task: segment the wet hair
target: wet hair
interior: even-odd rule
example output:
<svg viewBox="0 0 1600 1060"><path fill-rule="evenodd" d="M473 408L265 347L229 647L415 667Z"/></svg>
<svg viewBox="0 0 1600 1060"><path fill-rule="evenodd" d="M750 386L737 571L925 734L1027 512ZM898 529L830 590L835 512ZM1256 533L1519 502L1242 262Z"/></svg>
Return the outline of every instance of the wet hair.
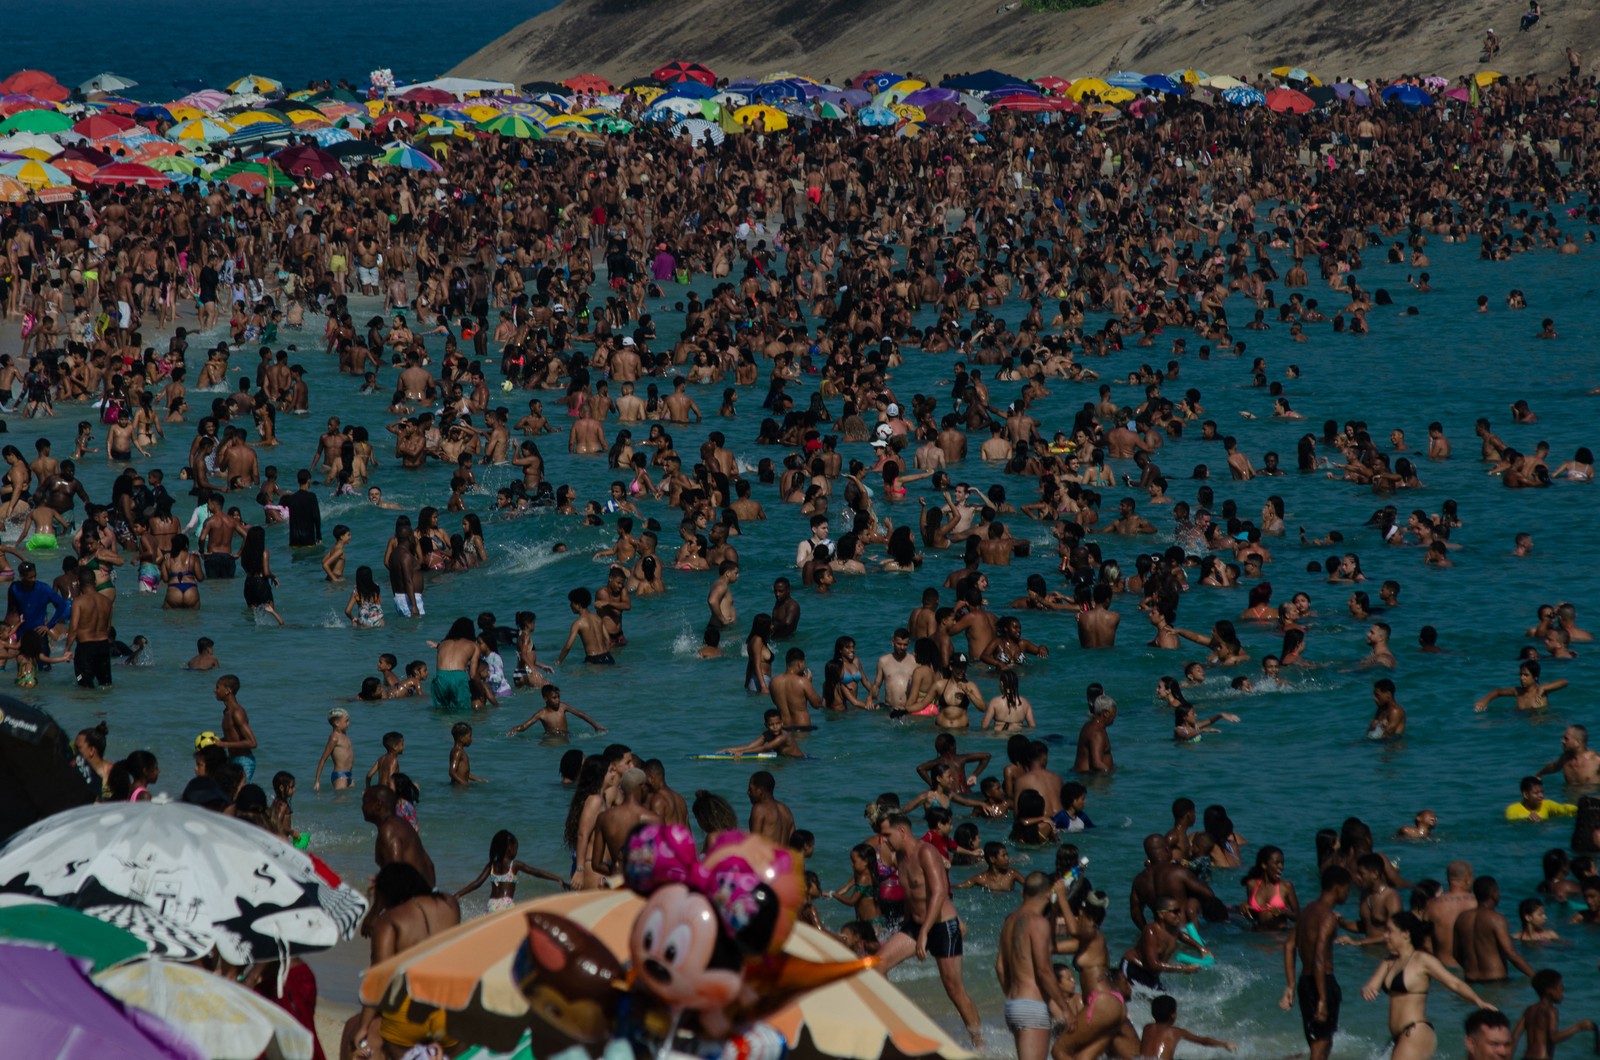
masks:
<svg viewBox="0 0 1600 1060"><path fill-rule="evenodd" d="M739 825L737 816L732 807L723 797L707 790L696 790L692 806L692 813L703 832L708 834L738 829Z"/></svg>

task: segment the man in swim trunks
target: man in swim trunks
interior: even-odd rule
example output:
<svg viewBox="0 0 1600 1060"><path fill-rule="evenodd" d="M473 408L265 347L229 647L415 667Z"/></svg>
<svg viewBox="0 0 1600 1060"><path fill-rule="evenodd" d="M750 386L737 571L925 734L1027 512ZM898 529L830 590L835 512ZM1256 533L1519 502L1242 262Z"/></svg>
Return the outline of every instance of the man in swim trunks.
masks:
<svg viewBox="0 0 1600 1060"><path fill-rule="evenodd" d="M1049 1053L1052 1012L1066 1013L1067 999L1052 968L1053 931L1046 913L1053 903L1054 894L1050 878L1042 872L1032 872L1024 879L1022 905L1007 917L1000 931L996 969L1005 997L1005 1022L1013 1034L1018 1060L1043 1060Z"/></svg>
<svg viewBox="0 0 1600 1060"><path fill-rule="evenodd" d="M1303 1029L1310 1051L1310 1060L1327 1060L1331 1053L1332 1040L1337 1030L1342 993L1332 970L1332 947L1339 924L1337 907L1347 900L1352 880L1348 870L1334 864L1322 872L1320 896L1306 906L1284 946L1286 985L1279 1006L1286 1011L1293 1007L1298 988ZM1303 970L1297 981L1294 973L1296 955L1300 960Z"/></svg>
<svg viewBox="0 0 1600 1060"><path fill-rule="evenodd" d="M95 590L96 571L81 563L77 571L79 586L71 612L65 646L73 655L73 666L76 684L83 688L109 688L112 684L110 627L112 622L113 600Z"/></svg>
<svg viewBox="0 0 1600 1060"><path fill-rule="evenodd" d="M567 639L557 658L558 664L563 661L576 642L581 639L585 654L584 662L594 665L615 665L615 660L610 651L611 644L602 619L591 607L593 596L588 588L580 587L569 592L569 605L574 616Z"/></svg>
<svg viewBox="0 0 1600 1060"><path fill-rule="evenodd" d="M880 970L886 973L913 954L920 960L932 955L936 961L942 985L963 1020L975 1049L982 1050L982 1032L977 1008L966 991L962 976L963 932L953 904L945 864L936 847L915 837L909 817L896 813L880 819L879 834L896 855L900 879L906 893L906 917L899 931L885 941L879 952Z"/></svg>

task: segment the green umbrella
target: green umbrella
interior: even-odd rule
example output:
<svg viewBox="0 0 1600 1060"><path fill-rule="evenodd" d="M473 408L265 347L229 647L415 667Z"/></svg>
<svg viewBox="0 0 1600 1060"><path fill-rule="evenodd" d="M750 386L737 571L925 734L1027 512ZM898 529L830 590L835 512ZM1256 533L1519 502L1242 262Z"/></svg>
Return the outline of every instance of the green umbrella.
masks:
<svg viewBox="0 0 1600 1060"><path fill-rule="evenodd" d="M514 1050L508 1053L500 1053L494 1052L483 1046L478 1046L461 1055L457 1060L535 1060L529 1035L525 1034Z"/></svg>
<svg viewBox="0 0 1600 1060"><path fill-rule="evenodd" d="M276 188L293 188L297 186L295 180L276 167L258 160L241 160L220 167L207 174L207 179L214 181L225 181L229 178L241 173L253 173L263 176Z"/></svg>
<svg viewBox="0 0 1600 1060"><path fill-rule="evenodd" d="M41 943L75 957L89 961L95 970L102 970L148 953L146 944L127 931L72 909L44 902L0 906L0 939L26 943Z"/></svg>
<svg viewBox="0 0 1600 1060"><path fill-rule="evenodd" d="M633 132L634 126L631 122L619 117L608 115L604 115L593 118L593 124L596 129L609 134L626 134Z"/></svg>
<svg viewBox="0 0 1600 1060"><path fill-rule="evenodd" d="M148 160L145 164L152 168L165 173L179 173L197 176L201 175L201 166L192 160L181 156L161 156Z"/></svg>
<svg viewBox="0 0 1600 1060"><path fill-rule="evenodd" d="M17 112L0 124L0 133L8 134L18 132L49 134L61 132L71 128L72 122L68 116L58 111L43 109L34 109Z"/></svg>
<svg viewBox="0 0 1600 1060"><path fill-rule="evenodd" d="M546 131L522 115L507 113L484 122L477 123L475 127L480 130L502 136L520 139L542 139L546 135Z"/></svg>

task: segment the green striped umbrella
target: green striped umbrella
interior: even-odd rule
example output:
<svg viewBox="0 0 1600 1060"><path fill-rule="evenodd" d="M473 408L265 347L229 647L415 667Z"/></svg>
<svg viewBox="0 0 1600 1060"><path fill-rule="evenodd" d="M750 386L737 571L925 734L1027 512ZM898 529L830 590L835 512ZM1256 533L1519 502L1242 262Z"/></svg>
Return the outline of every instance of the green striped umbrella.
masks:
<svg viewBox="0 0 1600 1060"><path fill-rule="evenodd" d="M545 130L522 115L507 113L484 122L477 123L475 127L480 130L501 136L522 139L542 139L546 134Z"/></svg>
<svg viewBox="0 0 1600 1060"><path fill-rule="evenodd" d="M147 954L148 948L144 942L127 931L75 910L46 902L29 903L0 906L0 939L16 942L41 944L88 961L97 971Z"/></svg>

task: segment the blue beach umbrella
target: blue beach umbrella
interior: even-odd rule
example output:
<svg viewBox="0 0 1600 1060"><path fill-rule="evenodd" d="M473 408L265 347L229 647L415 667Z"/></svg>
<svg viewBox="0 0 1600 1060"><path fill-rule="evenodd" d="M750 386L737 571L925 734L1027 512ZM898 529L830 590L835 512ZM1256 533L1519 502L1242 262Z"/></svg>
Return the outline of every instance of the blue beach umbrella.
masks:
<svg viewBox="0 0 1600 1060"><path fill-rule="evenodd" d="M1433 104L1433 98L1420 87L1409 84L1396 84L1382 90L1380 97L1386 102L1399 104L1413 109L1423 106L1429 106Z"/></svg>
<svg viewBox="0 0 1600 1060"><path fill-rule="evenodd" d="M1223 93L1223 98L1227 103L1241 107L1265 104L1265 97L1257 90L1247 86L1228 88Z"/></svg>
<svg viewBox="0 0 1600 1060"><path fill-rule="evenodd" d="M1142 80L1145 88L1164 94L1179 95L1186 94L1184 87L1167 75L1161 74L1149 75Z"/></svg>
<svg viewBox="0 0 1600 1060"><path fill-rule="evenodd" d="M883 127L895 125L900 121L899 117L885 107L877 105L873 105L862 108L857 114L857 123L864 127Z"/></svg>
<svg viewBox="0 0 1600 1060"><path fill-rule="evenodd" d="M1142 92L1146 87L1146 75L1135 71L1117 71L1105 78L1106 82L1115 87L1120 87Z"/></svg>

